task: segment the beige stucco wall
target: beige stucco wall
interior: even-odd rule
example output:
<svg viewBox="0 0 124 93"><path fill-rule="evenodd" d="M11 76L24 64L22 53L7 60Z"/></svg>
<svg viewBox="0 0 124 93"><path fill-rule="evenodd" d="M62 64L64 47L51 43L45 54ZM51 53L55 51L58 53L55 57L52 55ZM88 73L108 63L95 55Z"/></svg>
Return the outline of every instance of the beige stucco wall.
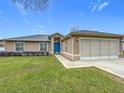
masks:
<svg viewBox="0 0 124 93"><path fill-rule="evenodd" d="M39 49L39 42L24 42L24 51L39 51L40 47ZM13 41L14 42L6 41L5 44L5 51L15 51L15 42ZM51 45L49 41L48 43L48 51L52 50L51 49Z"/></svg>
<svg viewBox="0 0 124 93"><path fill-rule="evenodd" d="M4 42L2 41L0 41L0 44L4 44Z"/></svg>
<svg viewBox="0 0 124 93"><path fill-rule="evenodd" d="M73 41L72 43L73 38L70 38L66 40L61 42L61 55L62 55L67 58L71 60L73 60L72 56L73 50L73 46L72 45ZM65 47L66 45L66 41L67 43L67 52Z"/></svg>
<svg viewBox="0 0 124 93"><path fill-rule="evenodd" d="M39 51L40 47L39 44L39 42L25 42L25 51Z"/></svg>
<svg viewBox="0 0 124 93"><path fill-rule="evenodd" d="M65 42L61 42L61 52L65 52Z"/></svg>
<svg viewBox="0 0 124 93"><path fill-rule="evenodd" d="M79 37L73 37L74 41L74 55L79 55Z"/></svg>
<svg viewBox="0 0 124 93"><path fill-rule="evenodd" d="M70 38L62 42L61 43L62 52L64 52L72 54L72 38ZM66 45L66 41L67 43L67 52L65 47Z"/></svg>
<svg viewBox="0 0 124 93"><path fill-rule="evenodd" d="M6 40L5 45L5 51L15 51L15 42L8 42L10 41L7 42Z"/></svg>
<svg viewBox="0 0 124 93"><path fill-rule="evenodd" d="M72 60L72 56L63 52L61 52L61 55L70 60Z"/></svg>

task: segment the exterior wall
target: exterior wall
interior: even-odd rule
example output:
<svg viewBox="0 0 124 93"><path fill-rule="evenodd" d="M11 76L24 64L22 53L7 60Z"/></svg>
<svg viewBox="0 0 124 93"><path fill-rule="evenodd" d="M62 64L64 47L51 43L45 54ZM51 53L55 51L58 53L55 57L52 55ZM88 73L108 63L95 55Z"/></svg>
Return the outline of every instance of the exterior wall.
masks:
<svg viewBox="0 0 124 93"><path fill-rule="evenodd" d="M72 55L73 51L72 40L74 39L70 38L62 42L61 43L61 51L62 49L61 54L62 55L67 58L71 60L73 60L73 57L72 59L73 55ZM66 41L67 43L67 52L66 50L66 46L65 48L66 45Z"/></svg>
<svg viewBox="0 0 124 93"><path fill-rule="evenodd" d="M79 37L74 37L74 55L79 55Z"/></svg>
<svg viewBox="0 0 124 93"><path fill-rule="evenodd" d="M48 50L51 54L51 43L49 41L48 46Z"/></svg>
<svg viewBox="0 0 124 93"><path fill-rule="evenodd" d="M73 49L72 48L72 38L71 38L67 40L67 53L73 54L72 53Z"/></svg>
<svg viewBox="0 0 124 93"><path fill-rule="evenodd" d="M40 51L40 49L39 42L24 42L24 51ZM15 42L13 41L14 42L6 41L5 44L5 51L15 51ZM49 53L51 49L51 45L49 41L48 43L48 49Z"/></svg>
<svg viewBox="0 0 124 93"><path fill-rule="evenodd" d="M121 38L120 41L120 56L124 56L124 52L123 54L124 49L124 45L123 38Z"/></svg>
<svg viewBox="0 0 124 93"><path fill-rule="evenodd" d="M62 42L61 41L61 46L62 52L66 52L67 53L72 54L72 38L70 38L66 40ZM67 52L65 47L66 45L66 41L67 43Z"/></svg>
<svg viewBox="0 0 124 93"><path fill-rule="evenodd" d="M40 47L39 44L39 42L25 42L25 51L39 51Z"/></svg>
<svg viewBox="0 0 124 93"><path fill-rule="evenodd" d="M5 42L5 51L15 51L15 42Z"/></svg>
<svg viewBox="0 0 124 93"><path fill-rule="evenodd" d="M4 44L4 42L2 41L0 41L0 44Z"/></svg>
<svg viewBox="0 0 124 93"><path fill-rule="evenodd" d="M79 37L70 37L72 38L68 38L68 39L64 41L62 41L62 50L61 54L69 59L74 61L75 60L79 60L80 59L79 50ZM67 53L65 50L65 43L67 41Z"/></svg>
<svg viewBox="0 0 124 93"><path fill-rule="evenodd" d="M62 52L61 51L61 55L70 60L72 60L72 55Z"/></svg>

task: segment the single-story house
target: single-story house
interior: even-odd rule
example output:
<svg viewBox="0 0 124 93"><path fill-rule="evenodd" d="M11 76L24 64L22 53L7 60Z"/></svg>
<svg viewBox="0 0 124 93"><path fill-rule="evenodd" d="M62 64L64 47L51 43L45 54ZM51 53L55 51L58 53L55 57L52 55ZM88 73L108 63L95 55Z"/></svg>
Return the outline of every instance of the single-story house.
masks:
<svg viewBox="0 0 124 93"><path fill-rule="evenodd" d="M2 51L15 51L19 52L24 51L47 51L52 54L60 54L67 58L71 60L81 60L104 59L108 59L119 58L119 57L122 53L122 40L124 36L123 35L108 33L94 31L82 30L78 30L80 31L75 31L68 34L69 35L64 36L58 33L55 33L51 35L35 35L12 38L2 39L0 41L0 46Z"/></svg>

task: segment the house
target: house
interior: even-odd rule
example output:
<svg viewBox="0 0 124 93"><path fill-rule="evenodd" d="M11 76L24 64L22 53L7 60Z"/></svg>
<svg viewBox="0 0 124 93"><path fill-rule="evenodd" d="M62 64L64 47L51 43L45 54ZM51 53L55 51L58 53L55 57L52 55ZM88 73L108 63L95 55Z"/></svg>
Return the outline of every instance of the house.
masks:
<svg viewBox="0 0 124 93"><path fill-rule="evenodd" d="M16 52L25 51L47 51L52 54L60 54L67 58L71 60L83 60L102 59L108 59L119 58L123 50L122 49L122 40L124 36L123 35L108 33L94 31L82 30L78 30L80 31L75 31L68 34L69 35L64 36L58 33L55 33L51 35L36 35L28 36L13 38L4 39L0 40L1 49L5 51L18 51Z"/></svg>

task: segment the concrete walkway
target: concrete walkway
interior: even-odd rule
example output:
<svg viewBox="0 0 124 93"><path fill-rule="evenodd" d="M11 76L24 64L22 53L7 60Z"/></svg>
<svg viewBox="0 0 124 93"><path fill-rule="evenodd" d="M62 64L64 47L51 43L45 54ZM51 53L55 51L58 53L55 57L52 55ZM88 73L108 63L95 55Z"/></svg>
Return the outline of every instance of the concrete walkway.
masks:
<svg viewBox="0 0 124 93"><path fill-rule="evenodd" d="M118 76L122 78L124 78L124 59L123 58L119 59L104 60L100 60L86 61L80 61L82 60L75 61L71 61L60 55L56 55L56 56L61 63L66 67L64 68L73 68L88 67L95 66L96 67L106 71Z"/></svg>

